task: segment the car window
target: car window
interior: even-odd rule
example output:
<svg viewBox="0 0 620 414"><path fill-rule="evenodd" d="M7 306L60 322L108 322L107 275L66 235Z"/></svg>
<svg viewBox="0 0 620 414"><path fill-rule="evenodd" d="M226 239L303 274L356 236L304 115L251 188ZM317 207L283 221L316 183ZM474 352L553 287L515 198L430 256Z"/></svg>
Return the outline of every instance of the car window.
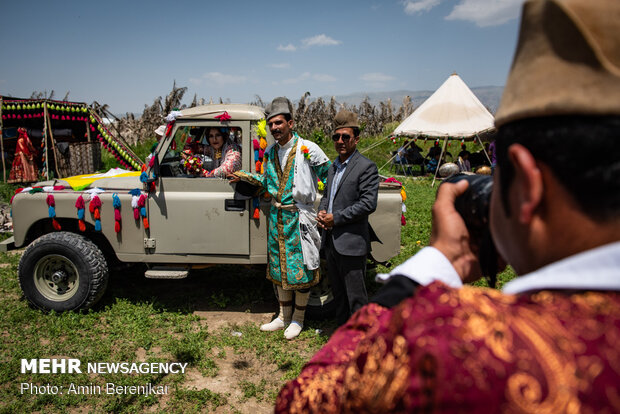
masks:
<svg viewBox="0 0 620 414"><path fill-rule="evenodd" d="M188 124L180 127L175 130L173 139L160 165L160 172L162 176L177 177L225 178L229 174L241 168L241 158L242 128L234 126L207 125L203 123L195 125Z"/></svg>

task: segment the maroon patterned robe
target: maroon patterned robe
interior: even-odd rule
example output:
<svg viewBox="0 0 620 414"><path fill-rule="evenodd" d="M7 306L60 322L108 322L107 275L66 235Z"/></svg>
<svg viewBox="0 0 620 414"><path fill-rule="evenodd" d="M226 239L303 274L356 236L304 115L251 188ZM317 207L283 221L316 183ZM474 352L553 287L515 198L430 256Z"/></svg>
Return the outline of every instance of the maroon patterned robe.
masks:
<svg viewBox="0 0 620 414"><path fill-rule="evenodd" d="M542 291L507 296L496 290L467 287L453 289L437 281L426 287L420 287L415 295L390 310L372 303L361 309L343 326L335 332L329 341L304 368L298 378L286 384L278 396L275 411L279 413L385 412L550 413L620 412L620 292Z"/></svg>

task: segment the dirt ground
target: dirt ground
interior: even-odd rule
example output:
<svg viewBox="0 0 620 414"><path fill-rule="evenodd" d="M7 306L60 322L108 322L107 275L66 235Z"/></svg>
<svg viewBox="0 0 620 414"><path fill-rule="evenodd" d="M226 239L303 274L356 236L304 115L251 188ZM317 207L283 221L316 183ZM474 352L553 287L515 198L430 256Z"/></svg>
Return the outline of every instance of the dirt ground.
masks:
<svg viewBox="0 0 620 414"><path fill-rule="evenodd" d="M232 404L219 407L213 412L218 413L225 413L238 412L251 414L268 413L273 412L273 405L271 401L258 401L254 398L244 400L242 393L238 385L242 380L257 384L264 380L271 386L279 386L269 374L277 370L276 364L266 364L249 357L236 355L231 348L224 348L226 357L217 361L219 370L216 377L205 377L196 368L191 368L186 372L184 385L187 389L200 390L207 389L213 392L225 395ZM230 311L194 311L201 319L201 323L206 323L208 332L214 333L224 327L249 323L259 325L268 321L273 317L273 312L254 313Z"/></svg>

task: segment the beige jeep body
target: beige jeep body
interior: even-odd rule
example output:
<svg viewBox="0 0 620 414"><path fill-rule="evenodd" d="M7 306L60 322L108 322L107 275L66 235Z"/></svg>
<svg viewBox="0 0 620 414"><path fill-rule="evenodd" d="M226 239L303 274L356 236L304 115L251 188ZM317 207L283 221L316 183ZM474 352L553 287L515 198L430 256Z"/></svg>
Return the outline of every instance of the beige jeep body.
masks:
<svg viewBox="0 0 620 414"><path fill-rule="evenodd" d="M188 139L201 140L208 127L225 127L234 132L234 137L241 149L242 170L255 172L256 161L253 140L258 139L256 125L265 116L261 108L248 105L225 104L202 106L183 110L168 135L161 140L155 153L156 163L148 172L150 178L156 175L154 191L148 192L149 184L141 182L139 176L102 178L92 183L90 187L105 190L97 196L101 199L100 217L101 231L95 231L95 218L89 211L87 202L84 217L86 231L79 230L76 201L81 194L87 199L86 190L76 192L62 179L38 183L37 186L64 186L53 191L56 219L61 227L60 231L54 229L46 200L50 192L29 193L25 192L15 195L12 206L15 248L29 246L20 263L19 278L25 295L35 306L45 309L65 310L89 307L99 299L107 283L107 263L113 260L128 263L143 263L147 265L146 277L183 278L189 270L211 264L267 264L267 216L269 201L260 198L260 218L253 218L253 200L235 196L235 185L225 179L188 176L181 167L181 152ZM379 262L386 262L400 252L400 219L402 202L399 185L382 183L380 187L378 208L370 217L370 222L381 242L372 243L372 257ZM149 228L145 227L142 217L135 219L130 191L138 188L147 196L146 209ZM121 203L121 230L115 231L113 195L117 195ZM226 112L231 119L223 123L216 117ZM319 305L328 300L319 292ZM268 134L266 139L270 145L274 139Z"/></svg>

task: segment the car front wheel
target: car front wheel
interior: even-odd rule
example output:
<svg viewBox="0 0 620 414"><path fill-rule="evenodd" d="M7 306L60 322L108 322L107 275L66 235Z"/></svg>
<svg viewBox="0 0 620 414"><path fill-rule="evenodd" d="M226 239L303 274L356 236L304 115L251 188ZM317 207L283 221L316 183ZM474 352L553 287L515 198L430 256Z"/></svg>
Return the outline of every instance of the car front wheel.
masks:
<svg viewBox="0 0 620 414"><path fill-rule="evenodd" d="M47 310L63 311L89 308L99 300L107 287L108 279L108 270L104 255L101 251L92 241L78 234L67 232L56 232L42 236L33 242L26 250L21 258L18 269L19 282L25 296L31 304L40 309Z"/></svg>

